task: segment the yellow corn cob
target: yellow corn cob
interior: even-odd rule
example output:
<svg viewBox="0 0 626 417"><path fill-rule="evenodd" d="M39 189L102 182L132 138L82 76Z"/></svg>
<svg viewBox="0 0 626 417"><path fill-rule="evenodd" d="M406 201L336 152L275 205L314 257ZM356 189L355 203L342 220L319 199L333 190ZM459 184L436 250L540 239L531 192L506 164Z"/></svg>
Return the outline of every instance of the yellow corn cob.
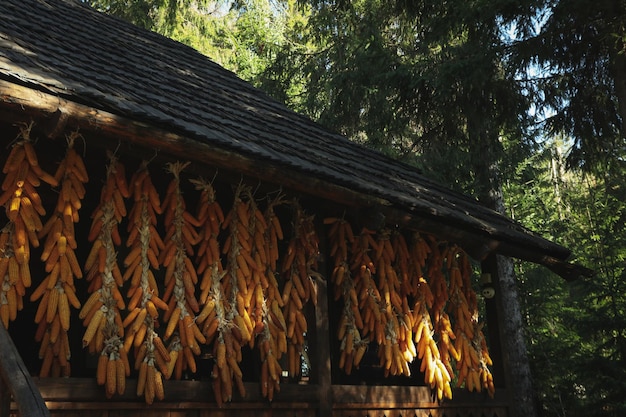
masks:
<svg viewBox="0 0 626 417"><path fill-rule="evenodd" d="M96 379L98 385L103 385L106 383L107 377L107 373L108 355L104 354L102 354L98 357L97 370L97 375Z"/></svg>
<svg viewBox="0 0 626 417"><path fill-rule="evenodd" d="M120 358L115 359L116 369L116 390L119 395L123 395L125 391L126 385L126 374L127 372L124 361Z"/></svg>
<svg viewBox="0 0 626 417"><path fill-rule="evenodd" d="M54 287L49 293L47 307L46 321L51 324L57 312L59 299L59 291Z"/></svg>
<svg viewBox="0 0 626 417"><path fill-rule="evenodd" d="M97 310L90 321L83 337L83 347L84 347L90 344L92 340L100 326L101 321L106 319L104 313L103 307Z"/></svg>
<svg viewBox="0 0 626 417"><path fill-rule="evenodd" d="M116 360L110 356L107 363L106 374L105 393L108 398L112 397L115 393L117 388L117 369Z"/></svg>

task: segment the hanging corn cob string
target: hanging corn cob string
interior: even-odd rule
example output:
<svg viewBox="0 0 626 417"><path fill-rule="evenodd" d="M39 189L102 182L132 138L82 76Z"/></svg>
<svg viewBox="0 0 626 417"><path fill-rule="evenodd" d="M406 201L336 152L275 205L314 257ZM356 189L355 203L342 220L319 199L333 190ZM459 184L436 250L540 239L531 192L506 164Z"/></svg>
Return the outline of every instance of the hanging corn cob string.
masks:
<svg viewBox="0 0 626 417"><path fill-rule="evenodd" d="M144 161L131 179L131 190L134 202L129 215L127 247L131 250L123 262L126 269L123 278L130 281L128 309L129 313L123 323L126 329L124 348L128 354L133 346L135 353L135 369L140 372L136 392L138 396L144 396L146 403L151 404L155 398L161 401L164 397L162 377L169 378L169 363L173 359L154 328L159 316L159 310L168 311L168 306L159 296L159 291L153 271L159 268L158 256L164 248L164 244L157 231L157 215L162 214L160 199L151 179L146 160Z"/></svg>
<svg viewBox="0 0 626 417"><path fill-rule="evenodd" d="M214 340L219 322L217 315L217 310L224 311L221 307L222 297L221 285L220 281L224 274L220 254L220 250L218 238L224 218L223 212L215 197L215 190L211 184L202 179L192 179L190 181L200 193L197 210L198 230L198 236L199 242L196 260L198 265L197 274L202 274L200 281L200 287L201 293L199 299L201 310L195 319L198 326L202 326L201 331L205 338L205 343L210 344ZM220 308L216 310L216 304L220 304Z"/></svg>
<svg viewBox="0 0 626 417"><path fill-rule="evenodd" d="M196 217L198 221L198 249L196 254L197 274L203 276L200 280L200 288L201 292L198 301L203 308L200 314L196 319L197 323L201 325L205 322L207 315L211 312L203 310L212 308L207 303L209 294L211 290L213 279L217 277L215 273L224 271L221 261L219 243L218 238L224 218L224 214L220 205L216 199L215 191L212 184L202 179L190 179L196 190L200 192Z"/></svg>
<svg viewBox="0 0 626 417"><path fill-rule="evenodd" d="M126 307L119 289L123 284L123 278L117 262L116 248L122 244L118 227L122 219L127 214L124 199L130 197L125 177L125 169L113 154L108 153L109 163L107 167L105 183L101 193L99 204L92 215L92 223L88 238L93 244L85 263L86 278L89 283L88 291L91 295L85 303L79 314L86 329L82 339L83 347L88 347L91 354L98 355L96 383L105 387L105 393L108 399L115 394L123 395L126 387L126 379L130 374L130 367L126 350L123 345L124 329L120 311Z"/></svg>
<svg viewBox="0 0 626 417"><path fill-rule="evenodd" d="M82 278L83 274L74 252L77 247L73 225L79 221L78 212L85 194L84 183L88 183L88 176L82 159L74 148L74 144L79 135L75 132L67 138L67 149L65 157L59 166L54 177L61 187L55 211L40 231L38 237L45 240L41 257L45 264L45 270L48 274L31 295L33 301L41 298L35 319L39 326L36 333L36 340L41 342L39 353L43 360L40 376L50 375L55 376L70 374L70 352L67 332L70 326L70 304L75 308L80 308L80 303L76 297L74 279Z"/></svg>
<svg viewBox="0 0 626 417"><path fill-rule="evenodd" d="M284 303L283 314L286 318L288 345L289 371L292 376L298 375L302 366L301 359L307 360L304 344L304 337L308 329L306 318L303 309L304 305L310 301L317 305L317 295L314 280L322 277L317 270L317 261L319 254L319 243L313 222L314 216L307 215L298 202L294 200L291 204L293 212L293 235L289 242L287 252L283 262L282 271L285 277L285 289L291 284L290 296L283 299ZM287 295L286 290L282 296Z"/></svg>
<svg viewBox="0 0 626 417"><path fill-rule="evenodd" d="M358 236L356 236L352 245L351 273L355 283L355 291L350 291L351 305L355 304L355 296L358 304L358 312L354 312L357 329L351 341L348 333L346 346L348 352L354 349L355 353L353 362L354 366L358 367L370 341L375 340L380 347L379 354L383 351L382 347L385 343L385 330L388 318L384 313L382 295L376 283L377 266L370 255L378 253L378 243L374 240L375 232L364 227ZM344 370L348 373L352 372L350 361L346 361L346 366Z"/></svg>
<svg viewBox="0 0 626 417"><path fill-rule="evenodd" d="M349 352L353 346L356 353L353 363L357 369L370 340L376 340L380 345L383 341L384 335L384 319L381 315L381 295L376 285L375 279L376 267L369 254L377 252L377 245L373 237L375 233L363 227L360 234L354 238L352 246L352 261L349 269L354 280L355 292L349 291L352 306L356 296L359 314L355 313L355 324L358 328L354 335L352 340L348 340L347 346Z"/></svg>
<svg viewBox="0 0 626 417"><path fill-rule="evenodd" d="M213 388L216 399L220 405L231 400L233 393L233 380L237 385L240 395L245 397L245 390L242 379L243 375L239 365L242 359L242 353L241 348L252 339L250 325L244 317L249 318L246 310L245 301L252 275L250 268L256 267L251 257L252 241L249 229L255 215L251 207L251 203L249 187L239 184L236 188L232 207L226 216L222 228L229 232L221 252L227 255L227 262L221 282L221 287L212 292L216 302L217 331L216 340L214 344L214 356L216 360L213 370Z"/></svg>
<svg viewBox="0 0 626 417"><path fill-rule="evenodd" d="M256 309L255 314L258 328L258 319L261 318L261 326L258 344L261 358L261 391L262 395L272 401L275 392L279 391L280 378L277 374L277 365L283 354L287 352L286 324L282 309L284 304L276 278L278 255L278 242L283 239L283 233L278 217L275 212L275 208L284 203L283 195L279 194L268 202L263 216L266 227L263 236L255 235L255 246L261 259L260 283L255 286ZM289 368L295 367L295 361L290 359Z"/></svg>
<svg viewBox="0 0 626 417"><path fill-rule="evenodd" d="M464 384L469 391L486 389L489 395L493 397L495 390L493 382L493 377L488 367L492 363L482 331L482 325L478 321L478 313L476 295L472 289L470 281L471 271L469 260L465 253L458 248L454 247L449 252L450 301L454 313L455 325L454 333L456 334L455 347L457 354L457 368L459 372L457 383L459 387Z"/></svg>
<svg viewBox="0 0 626 417"><path fill-rule="evenodd" d="M435 327L439 322L442 309L447 300L447 293L439 292L436 296L433 292L431 283L442 279L445 286L445 277L441 274L442 256L436 241L432 238L428 251L424 246L424 242L417 233L414 238L414 245L421 246L411 251L416 254L414 270L421 269L422 259L428 254L428 260L427 264L429 275L429 283L422 276L419 280L416 301L414 308L414 340L417 344L418 356L421 361L420 371L424 373L424 380L436 393L438 399L451 398L452 394L450 383L452 377L447 364L443 361L439 346L434 338L435 334ZM441 298L445 293L446 299L442 301ZM437 319L432 319L430 311ZM443 284L439 283L437 288Z"/></svg>
<svg viewBox="0 0 626 417"><path fill-rule="evenodd" d="M263 268L262 254L265 254L266 247L258 245L263 243L263 238L268 227L262 212L258 207L250 188L243 188L242 196L247 204L247 212L248 224L246 228L247 235L240 233L241 246L237 260L238 265L243 273L244 282L240 284L237 305L239 319L235 314L236 323L239 327L246 326L241 332L250 334L248 343L251 348L255 346L256 337L262 328L262 316L261 312L262 304L257 303L258 297L263 293L262 288L265 284L265 278L262 274Z"/></svg>
<svg viewBox="0 0 626 417"><path fill-rule="evenodd" d="M363 329L363 321L360 314L358 297L356 291L356 286L348 258L354 247L358 250L359 246L356 242L362 239L356 239L348 222L339 218L326 218L323 223L330 226L328 234L331 245L331 255L335 260L332 277L335 300L343 299L343 310L339 321L337 337L340 342L341 355L339 361L339 368L350 374L353 366L358 366L367 346L367 339L362 339L359 329ZM358 257L364 254L357 255L356 265L358 263ZM355 340L357 347L355 351Z"/></svg>
<svg viewBox="0 0 626 417"><path fill-rule="evenodd" d="M400 289L399 290L401 297L414 297L416 288L412 286L416 278L411 277L411 267L410 267L412 255L405 238L403 234L398 231L393 231L391 238L391 242L393 250L396 256L394 264L400 285Z"/></svg>
<svg viewBox="0 0 626 417"><path fill-rule="evenodd" d="M414 316L414 330L413 328L414 341L417 345L418 357L421 361L420 371L424 373L424 382L436 391L438 399L447 398L451 398L452 394L450 384L451 377L445 365L441 360L439 349L433 337L433 326L429 312L432 308L434 300L434 296L427 281L421 276L417 290L416 301L413 308Z"/></svg>
<svg viewBox="0 0 626 417"><path fill-rule="evenodd" d="M450 384L452 375L442 360L440 350L434 337L434 327L430 312L433 311L436 298L429 283L422 275L418 280L417 288L413 310L413 339L417 346L418 357L421 361L420 372L424 372L424 382L435 391L438 399L447 398L452 398L452 390ZM436 242L426 248L427 243L419 234L415 233L411 250L413 255L411 271L422 272L423 267L428 267L432 274L438 273L431 265L441 265L440 254Z"/></svg>
<svg viewBox="0 0 626 417"><path fill-rule="evenodd" d="M402 366L402 374L410 377L410 370L409 365L417 356L417 348L414 344L412 330L414 327L414 318L413 313L409 306L409 298L413 299L417 289L410 286L413 281L409 275L411 259L411 255L405 239L403 235L395 230L391 235L390 240L393 251L395 257L393 263L393 273L397 282L395 289L396 294L392 296L397 301L392 303L394 312L398 323L397 338L398 350L401 355L395 355L397 367Z"/></svg>
<svg viewBox="0 0 626 417"><path fill-rule="evenodd" d="M39 247L38 233L43 227L40 216L46 215L40 197L36 190L42 180L53 186L58 185L58 181L41 169L30 135L33 124L21 126L20 134L14 143L5 163L2 171L5 176L2 183L2 193L0 197L0 205L5 206L8 222L0 232L0 318L4 327L8 329L9 322L15 320L18 311L23 308L23 298L26 290L31 284L31 278L29 262L30 258L30 246Z"/></svg>
<svg viewBox="0 0 626 417"><path fill-rule="evenodd" d="M431 312L434 325L438 324L441 315L449 299L448 286L444 272L444 263L450 259L449 255L455 256L447 244L442 244L440 248L435 239L431 237L431 254L427 268L427 274L430 287L434 297L433 305Z"/></svg>
<svg viewBox="0 0 626 417"><path fill-rule="evenodd" d="M249 268L252 276L247 282L248 286L245 302L246 311L248 315L251 335L250 347L253 348L256 343L256 338L264 329L265 324L263 311L266 301L265 291L270 291L276 287L272 286L270 290L270 284L277 284L274 274L268 274L266 269L268 253L265 237L270 231L264 215L258 207L251 194L250 199L251 221L248 229L251 236L251 248L250 257L253 261Z"/></svg>
<svg viewBox="0 0 626 417"><path fill-rule="evenodd" d="M454 249L447 245L440 249L440 246L431 235L429 238L431 242L429 252L431 256L428 266L428 274L430 287L433 294L433 305L431 311L434 333L439 351L441 361L446 368L450 376L454 376L454 369L452 360L459 360L458 353L455 348L453 341L456 337L451 325L450 318L446 310L449 305L449 299L448 284L444 271L449 272L444 263L449 265L450 260L454 257ZM437 395L442 395L439 391Z"/></svg>
<svg viewBox="0 0 626 417"><path fill-rule="evenodd" d="M384 336L381 343L378 335L379 347L378 353L380 364L384 368L385 376L392 375L411 375L407 363L400 351L400 341L403 328L398 319L402 311L402 300L398 292L400 288L400 283L393 265L395 253L391 243L391 232L386 229L378 233L375 246L374 263L376 267L378 286L381 298L382 320L381 324L384 329Z"/></svg>
<svg viewBox="0 0 626 417"><path fill-rule="evenodd" d="M167 164L166 169L173 177L168 186L162 206L164 211L165 233L165 246L160 255L160 263L166 268L165 277L165 291L162 299L168 304L168 309L164 315L164 321L167 325L164 334L164 339L170 339L176 330L176 343L172 338L169 351L177 350L174 376L178 379L182 378L183 371L187 370L192 374L197 371L195 356L200 354L200 343L204 343L205 339L197 325L193 316L200 311L199 306L195 293L198 276L191 259L194 254L193 248L198 242L198 235L195 228L200 224L196 218L187 211L180 184L180 175L183 169L187 167L189 163L176 162Z"/></svg>
<svg viewBox="0 0 626 417"><path fill-rule="evenodd" d="M225 399L222 394L222 387L223 383L220 373L220 366L226 367L226 348L224 343L218 348L218 343L214 340L221 335L218 331L218 327L227 325L225 305L226 299L222 286L222 279L225 275L221 259L218 237L224 222L224 215L220 205L216 200L215 191L211 184L201 179L190 180L200 194L197 211L199 245L197 254L198 274L202 274L200 285L201 293L200 297L201 311L196 317L196 322L199 326L207 344L214 343L214 355L216 359L212 372L212 385L217 402L221 406Z"/></svg>
<svg viewBox="0 0 626 417"><path fill-rule="evenodd" d="M409 248L411 261L409 264L409 276L410 286L412 289L411 295L415 296L420 282L420 278L425 277L423 272L426 267L426 262L430 255L431 251L431 247L425 238L420 233L415 232L412 237L412 242Z"/></svg>
<svg viewBox="0 0 626 417"><path fill-rule="evenodd" d="M208 343L213 342L213 353L215 360L211 375L214 394L219 407L232 396L232 380L224 381L221 377L225 378L230 375L226 372L227 365L226 360L226 342L228 339L230 348L232 351L232 335L225 330L228 325L226 309L229 306L223 290L222 281L227 274L218 271L218 267L214 264L212 267L213 275L211 279L211 285L207 301L200 315L206 315L206 318L202 319L203 327L202 331Z"/></svg>

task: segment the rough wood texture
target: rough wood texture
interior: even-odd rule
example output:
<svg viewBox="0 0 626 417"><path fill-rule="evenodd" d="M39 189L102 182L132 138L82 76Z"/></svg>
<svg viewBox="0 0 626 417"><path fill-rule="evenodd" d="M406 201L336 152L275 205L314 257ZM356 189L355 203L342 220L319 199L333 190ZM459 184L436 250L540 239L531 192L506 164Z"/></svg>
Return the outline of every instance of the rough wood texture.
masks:
<svg viewBox="0 0 626 417"><path fill-rule="evenodd" d="M315 309L316 321L316 338L317 342L314 351L316 355L316 359L315 363L320 364L317 368L319 389L319 405L320 415L330 415L332 408L332 403L333 399L332 392L330 337L331 336L329 320L330 318L328 302L328 281L316 279L317 295L317 305ZM323 253L327 253L326 248L327 239L320 239L320 249ZM328 269L324 263L320 263L320 270Z"/></svg>
<svg viewBox="0 0 626 417"><path fill-rule="evenodd" d="M333 395L336 400L333 405L333 417L471 417L505 417L509 416L506 400L508 396L505 390L497 390L495 398L490 400L485 394L474 394L461 390L454 390L453 401L444 401L440 403L434 399L430 390L426 387L375 387L353 386L333 386Z"/></svg>
<svg viewBox="0 0 626 417"><path fill-rule="evenodd" d="M506 381L503 364L502 340L499 320L498 305L497 297L490 298L484 298L485 310L485 316L488 332L486 335L488 339L489 352L493 362L491 369L492 375L497 388L506 388ZM482 274L490 274L491 284L495 286L492 280L497 279L497 265L493 262L496 257L488 257L481 265Z"/></svg>
<svg viewBox="0 0 626 417"><path fill-rule="evenodd" d="M11 394L8 386L0 376L0 416L5 416L9 415L11 402Z"/></svg>
<svg viewBox="0 0 626 417"><path fill-rule="evenodd" d="M510 258L496 256L495 263L492 264L496 294L498 324L501 331L501 339L505 379L506 387L515 387L509 391L510 397L509 402L511 406L511 417L532 417L538 415L535 407L534 394L532 386L532 381L523 329L522 316L515 273L513 269L513 263Z"/></svg>
<svg viewBox="0 0 626 417"><path fill-rule="evenodd" d="M323 402L319 397L320 391L316 385L283 385L279 396L272 404L260 397L254 388L254 384L246 384L250 395L244 399L237 399L219 409L212 397L208 383L196 381L166 381L167 399L148 406L140 399L131 394L106 400L102 391L92 379L70 378L49 378L36 381L49 406L52 417L77 417L86 415L102 417L261 417L325 417L329 416L362 417L370 416L391 417L407 416L502 417L509 416L506 402L507 390L497 390L495 398L491 399L485 394L470 393L463 390L455 390L453 395L454 401L437 402L428 387L369 386L335 385L331 386L332 404L331 410L322 410ZM130 380L127 388L131 393L134 389L134 381Z"/></svg>
<svg viewBox="0 0 626 417"><path fill-rule="evenodd" d="M0 325L0 360L0 378L7 390L2 389L2 397L6 399L6 391L10 392L22 416L37 417L43 417L50 416L49 412L45 404L37 387L30 376L24 363L4 326ZM0 407L5 407L2 403Z"/></svg>

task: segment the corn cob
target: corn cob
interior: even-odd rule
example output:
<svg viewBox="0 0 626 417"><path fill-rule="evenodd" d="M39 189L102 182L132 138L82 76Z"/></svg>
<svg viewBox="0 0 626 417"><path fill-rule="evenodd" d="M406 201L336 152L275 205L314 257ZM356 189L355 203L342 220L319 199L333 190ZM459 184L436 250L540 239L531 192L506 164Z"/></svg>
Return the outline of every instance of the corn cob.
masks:
<svg viewBox="0 0 626 417"><path fill-rule="evenodd" d="M488 367L492 363L482 331L482 326L478 321L478 312L476 296L470 284L471 269L468 258L463 251L455 247L450 251L448 265L450 281L450 307L455 320L454 332L456 336L453 352L457 353L456 362L458 373L457 386L465 385L468 390L480 392L484 388L492 398L495 392L492 375Z"/></svg>
<svg viewBox="0 0 626 417"><path fill-rule="evenodd" d="M190 181L200 193L196 215L198 231L198 248L196 256L197 270L197 274L202 276L200 284L201 295L199 297L199 301L202 306L206 304L211 285L211 280L213 276L212 267L215 265L220 273L223 269L220 257L220 252L218 238L224 218L224 215L220 205L216 200L215 191L211 184L202 179L192 179Z"/></svg>
<svg viewBox="0 0 626 417"><path fill-rule="evenodd" d="M406 284L409 280L408 276L409 264L409 252L403 237L398 233L393 233L388 230L381 230L378 234L374 247L374 259L381 313L380 323L368 324L368 330L372 328L376 333L376 339L379 345L378 354L381 366L385 368L385 374L411 376L409 365L413 360L417 353L411 339L412 317L408 302L408 298L411 291ZM371 316L376 316L375 312L369 314L366 310L364 314L366 323ZM364 294L360 290L359 295Z"/></svg>
<svg viewBox="0 0 626 417"><path fill-rule="evenodd" d="M0 249L2 253L0 264L0 317L4 326L8 328L10 322L15 320L18 311L22 309L25 289L31 287L31 279L29 262L30 258L30 247L39 247L39 239L37 234L43 227L40 217L46 213L36 189L40 184L40 180L45 180L51 185L56 185L51 175L43 171L39 165L33 143L30 137L30 132L34 123L20 127L20 134L14 143L3 167L4 178L2 184L2 192L0 196L0 205L5 206L8 222L0 233Z"/></svg>
<svg viewBox="0 0 626 417"><path fill-rule="evenodd" d="M277 279L278 241L283 239L282 229L275 212L276 207L285 203L282 193L270 199L263 214L256 205L251 203L250 216L251 253L255 260L252 273L252 280L249 280L248 294L250 315L254 320L254 328L253 333L258 340L255 345L260 352L262 365L261 391L263 395L272 402L274 393L279 391L280 377L282 371L279 362L283 354L287 352L286 322L282 310L283 303ZM295 376L295 364L290 375ZM248 199L252 201L252 196L248 194ZM239 377L235 381L239 386ZM273 372L267 372L271 368Z"/></svg>
<svg viewBox="0 0 626 417"><path fill-rule="evenodd" d="M167 163L166 169L173 177L168 186L162 205L164 213L165 231L164 248L160 255L159 261L166 268L165 277L166 289L162 300L170 306L164 315L164 320L167 324L164 336L167 340L175 334L181 345L177 360L181 365L177 366L173 376L178 379L182 377L182 371L187 370L192 374L197 371L195 357L200 354L201 333L192 317L200 311L198 301L196 297L197 272L191 260L194 253L193 247L198 243L198 235L194 225L199 222L187 211L180 184L180 175L182 171L189 163Z"/></svg>
<svg viewBox="0 0 626 417"><path fill-rule="evenodd" d="M223 272L219 272L219 268L215 263L212 269L212 285L208 299L214 301L215 314L203 329L207 340L214 339L213 346L214 355L217 359L212 373L214 393L219 404L231 401L235 384L241 396L245 395L241 371L239 367L242 357L241 349L246 343L254 344L254 327L250 312L250 304L253 291L254 276L258 277L258 266L253 258L253 236L256 230L256 207L249 188L240 183L236 189L232 207L224 219L222 229L229 232L222 250L227 260Z"/></svg>
<svg viewBox="0 0 626 417"><path fill-rule="evenodd" d="M126 353L134 346L137 359L148 367L161 369L146 371L140 376L147 378L141 383L144 387L148 385L148 374L154 379L149 383L155 386L157 374L160 382L161 374L166 368L165 364L170 361L170 355L155 330L155 321L158 320L159 310L168 310L167 304L159 298L159 290L152 270L159 268L158 256L165 246L156 229L157 223L157 215L162 214L160 199L151 179L145 160L131 178L129 191L132 195L134 203L129 213L128 234L126 245L130 250L124 261L126 268L123 277L124 281L130 281L128 293L128 306L129 313L122 324L126 328L124 344ZM153 402L155 398L162 399L162 383L161 381L159 395L150 390L139 390L137 394L142 395L147 403Z"/></svg>
<svg viewBox="0 0 626 417"><path fill-rule="evenodd" d="M434 331L430 315L427 310L432 308L432 294L427 282L422 277L418 290L418 297L414 309L415 320L414 321L414 341L417 346L418 357L421 361L420 371L424 373L425 383L437 391L437 397L440 399L444 397L451 398L451 389L450 385L451 375L446 366L442 361L439 349L435 341L432 336Z"/></svg>
<svg viewBox="0 0 626 417"><path fill-rule="evenodd" d="M292 223L294 227L283 262L282 271L286 278L285 287L283 291L283 297L284 304L283 313L286 318L286 334L289 344L292 348L288 349L290 364L290 375L295 376L300 373L301 365L301 359L305 358L304 337L308 330L303 308L309 301L316 305L317 299L315 280L322 277L317 271L317 261L319 254L319 244L313 221L314 217L306 214L295 199L291 204L293 215ZM289 294L285 291L290 287Z"/></svg>
<svg viewBox="0 0 626 417"><path fill-rule="evenodd" d="M121 243L118 229L120 221L126 214L124 199L130 197L124 177L125 173L124 168L115 155L108 153L109 163L107 167L105 183L101 192L99 204L92 215L92 222L88 240L92 242L92 247L85 263L86 278L89 282L88 290L91 294L79 314L86 328L83 338L83 346L89 348L90 353L99 355L97 382L105 387L105 393L108 399L117 394L123 394L126 386L125 379L130 373L130 367L128 363L127 352L124 347L124 329L120 311L125 308L125 303L120 291L123 281L116 254Z"/></svg>
<svg viewBox="0 0 626 417"><path fill-rule="evenodd" d="M45 239L41 259L45 264L45 270L48 274L30 297L33 302L40 298L40 309L45 303L47 312L43 321L41 313L35 317L41 327L48 326L50 333L50 347L53 351L51 369L53 374L69 375L69 346L67 339L71 319L70 306L80 309L80 303L75 294L74 278L82 278L83 274L74 252L77 247L73 225L79 221L79 213L85 193L84 183L89 179L82 159L73 146L79 136L77 132L67 136L67 151L54 176L47 182L60 185L60 192L54 212L45 224L36 229L38 239ZM22 206L26 209L30 204L23 201ZM28 159L33 162L32 151L26 151L31 155ZM49 371L42 367L42 374ZM38 210L33 204L33 211ZM31 203L39 199L34 198Z"/></svg>
<svg viewBox="0 0 626 417"><path fill-rule="evenodd" d="M348 222L340 218L326 218L323 222L330 227L329 236L331 246L331 253L335 260L332 278L335 300L343 299L343 309L338 326L337 336L340 342L341 354L339 360L339 368L348 374L352 372L353 367L358 367L369 342L368 338L362 337L363 321L361 317L357 292L357 278L362 286L367 286L374 267L368 254L369 232L365 230L358 238L354 236L351 226ZM356 259L352 262L356 264L360 261L365 262L366 266L357 270L354 275L350 263L350 255ZM374 297L369 301L375 301ZM374 309L378 312L378 306ZM366 258L362 259L364 253Z"/></svg>

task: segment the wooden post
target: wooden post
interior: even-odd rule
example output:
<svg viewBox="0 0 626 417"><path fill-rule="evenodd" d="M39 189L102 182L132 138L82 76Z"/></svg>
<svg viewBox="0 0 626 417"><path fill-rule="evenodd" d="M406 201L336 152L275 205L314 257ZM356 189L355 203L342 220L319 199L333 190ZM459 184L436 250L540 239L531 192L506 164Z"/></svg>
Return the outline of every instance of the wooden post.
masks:
<svg viewBox="0 0 626 417"><path fill-rule="evenodd" d="M492 335L490 330L490 340L499 340L501 344L501 355L502 370L497 371L503 373L505 386L509 395L509 416L514 417L533 417L537 416L536 406L529 363L524 336L522 315L516 279L512 259L497 255L492 255L483 262L484 271L491 273L495 291L495 301L490 308L495 308L497 317L496 322L500 335Z"/></svg>
<svg viewBox="0 0 626 417"><path fill-rule="evenodd" d="M50 414L37 387L31 377L9 334L4 326L0 325L0 354L0 379L13 397L21 416L38 417L49 417ZM6 389L2 388L1 396L0 411L4 411L6 399L5 393ZM0 413L1 417L9 414Z"/></svg>
<svg viewBox="0 0 626 417"><path fill-rule="evenodd" d="M0 416L10 416L11 394L8 386L5 382L1 376L0 379Z"/></svg>
<svg viewBox="0 0 626 417"><path fill-rule="evenodd" d="M316 325L316 339L315 354L317 370L317 375L319 387L319 407L318 416L322 417L331 416L333 400L332 395L332 389L330 339L329 313L328 296L328 284L329 274L326 274L327 279L316 279L317 293L317 304L315 309ZM327 253L325 246L326 241L322 226L319 223L317 228L320 238L320 249L321 253ZM323 258L319 265L320 271L328 270Z"/></svg>
<svg viewBox="0 0 626 417"><path fill-rule="evenodd" d="M504 364L502 348L502 336L501 327L499 323L500 318L499 312L502 306L498 306L500 298L496 296L484 299L485 305L486 315L487 335L489 343L489 352L493 361L492 372L496 389L500 387L507 388L507 383L504 368ZM482 274L489 274L491 281L491 285L496 288L498 277L497 267L494 256L491 256L481 263ZM483 285L481 278L481 286Z"/></svg>
<svg viewBox="0 0 626 417"><path fill-rule="evenodd" d="M319 279L317 282L317 287L318 303L315 310L317 333L315 350L316 354L316 362L318 370L319 398L319 416L322 417L332 415L332 391L331 368L330 346L329 333L330 335L328 312L327 281Z"/></svg>

